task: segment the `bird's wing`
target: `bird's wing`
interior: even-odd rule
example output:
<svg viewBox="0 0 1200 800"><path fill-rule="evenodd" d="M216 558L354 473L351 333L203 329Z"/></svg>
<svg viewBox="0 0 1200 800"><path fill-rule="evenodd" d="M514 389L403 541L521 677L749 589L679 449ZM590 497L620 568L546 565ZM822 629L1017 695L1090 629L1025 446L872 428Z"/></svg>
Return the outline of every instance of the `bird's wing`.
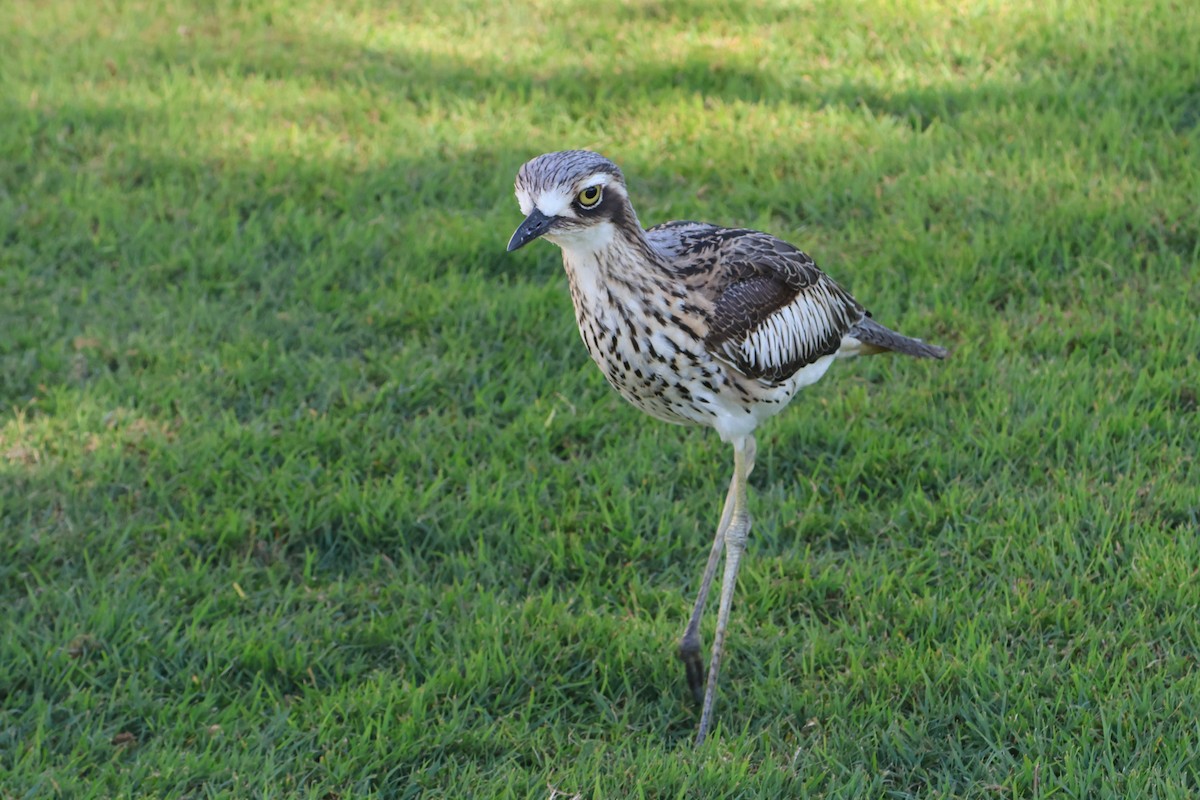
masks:
<svg viewBox="0 0 1200 800"><path fill-rule="evenodd" d="M713 228L704 238L712 243L714 258L704 278L703 288L713 302L705 344L711 353L727 362L747 376L771 382L781 381L822 357L836 353L851 329L867 315L863 307L816 266L810 256L772 235L750 230Z"/></svg>

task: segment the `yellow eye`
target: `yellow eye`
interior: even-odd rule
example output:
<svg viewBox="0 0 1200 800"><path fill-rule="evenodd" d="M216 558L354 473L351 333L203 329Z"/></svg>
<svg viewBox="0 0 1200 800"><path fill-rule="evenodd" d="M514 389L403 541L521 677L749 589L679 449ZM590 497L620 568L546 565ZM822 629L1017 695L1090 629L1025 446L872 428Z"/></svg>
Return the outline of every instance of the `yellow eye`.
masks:
<svg viewBox="0 0 1200 800"><path fill-rule="evenodd" d="M599 202L602 193L601 186L597 185L583 189L579 194L577 199L582 207L591 207L595 205Z"/></svg>

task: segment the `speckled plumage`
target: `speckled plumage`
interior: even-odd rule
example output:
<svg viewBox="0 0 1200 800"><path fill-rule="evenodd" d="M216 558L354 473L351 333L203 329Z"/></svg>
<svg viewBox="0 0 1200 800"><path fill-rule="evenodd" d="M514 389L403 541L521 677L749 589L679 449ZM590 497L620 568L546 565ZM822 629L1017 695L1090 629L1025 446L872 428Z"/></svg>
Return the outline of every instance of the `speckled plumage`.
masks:
<svg viewBox="0 0 1200 800"><path fill-rule="evenodd" d="M517 176L517 192L525 211L537 205L537 199L567 186L573 194L582 179L608 176L602 205L593 216L570 220L576 227L610 223L614 234L601 249L561 245L579 329L589 352L610 383L626 399L650 415L671 423L712 425L726 440L752 431L758 423L782 409L800 388L820 378L834 357L908 346L911 354L940 357L945 351L900 336L886 349L863 307L795 247L767 233L686 221L669 222L643 231L624 191L624 178L615 164L587 150L544 155L525 164Z"/></svg>
<svg viewBox="0 0 1200 800"><path fill-rule="evenodd" d="M589 354L618 393L649 415L671 423L709 425L735 447L735 473L697 603L680 649L694 692L697 686L698 623L723 543L729 547L717 634L697 742L703 741L711 714L716 679L737 564L751 522L744 501L746 479L753 466L755 427L785 407L799 389L820 379L835 358L888 351L942 359L944 350L898 334L874 322L860 304L817 267L811 258L783 240L762 232L687 221L668 222L644 231L630 203L621 171L603 156L582 150L541 155L522 166L516 180L516 195L527 218L508 244L511 251L542 235L561 247L576 319Z"/></svg>

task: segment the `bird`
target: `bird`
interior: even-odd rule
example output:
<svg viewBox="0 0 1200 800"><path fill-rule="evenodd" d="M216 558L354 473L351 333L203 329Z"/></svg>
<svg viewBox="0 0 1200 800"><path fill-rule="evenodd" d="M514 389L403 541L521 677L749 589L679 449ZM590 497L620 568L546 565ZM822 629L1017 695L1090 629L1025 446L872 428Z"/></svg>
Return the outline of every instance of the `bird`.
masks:
<svg viewBox="0 0 1200 800"><path fill-rule="evenodd" d="M863 306L795 246L766 232L691 221L670 221L644 230L632 205L622 170L606 157L583 149L541 154L519 167L514 190L524 218L506 246L510 253L542 237L560 248L579 333L593 361L620 395L646 414L671 424L711 426L733 449L734 469L696 599L677 650L693 698L702 705L694 746L703 744L713 723L716 692L737 575L752 523L747 506L748 480L755 463L757 426L780 412L801 389L818 381L838 358L889 352L930 359L945 359L947 350L898 333L876 322ZM725 557L714 637L705 679L700 624L722 552Z"/></svg>

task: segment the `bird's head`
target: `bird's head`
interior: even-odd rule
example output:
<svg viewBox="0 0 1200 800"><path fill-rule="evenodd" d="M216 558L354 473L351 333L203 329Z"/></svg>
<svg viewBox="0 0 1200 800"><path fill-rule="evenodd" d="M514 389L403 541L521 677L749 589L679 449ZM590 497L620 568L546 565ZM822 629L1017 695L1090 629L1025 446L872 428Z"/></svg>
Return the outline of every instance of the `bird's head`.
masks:
<svg viewBox="0 0 1200 800"><path fill-rule="evenodd" d="M623 175L616 165L601 155L588 151L565 151L544 154L525 163L517 174L515 186L517 200L526 218L513 234L507 248L511 252L542 236L565 249L594 251L606 246L618 231L632 225L640 233L640 226L629 203Z"/></svg>

